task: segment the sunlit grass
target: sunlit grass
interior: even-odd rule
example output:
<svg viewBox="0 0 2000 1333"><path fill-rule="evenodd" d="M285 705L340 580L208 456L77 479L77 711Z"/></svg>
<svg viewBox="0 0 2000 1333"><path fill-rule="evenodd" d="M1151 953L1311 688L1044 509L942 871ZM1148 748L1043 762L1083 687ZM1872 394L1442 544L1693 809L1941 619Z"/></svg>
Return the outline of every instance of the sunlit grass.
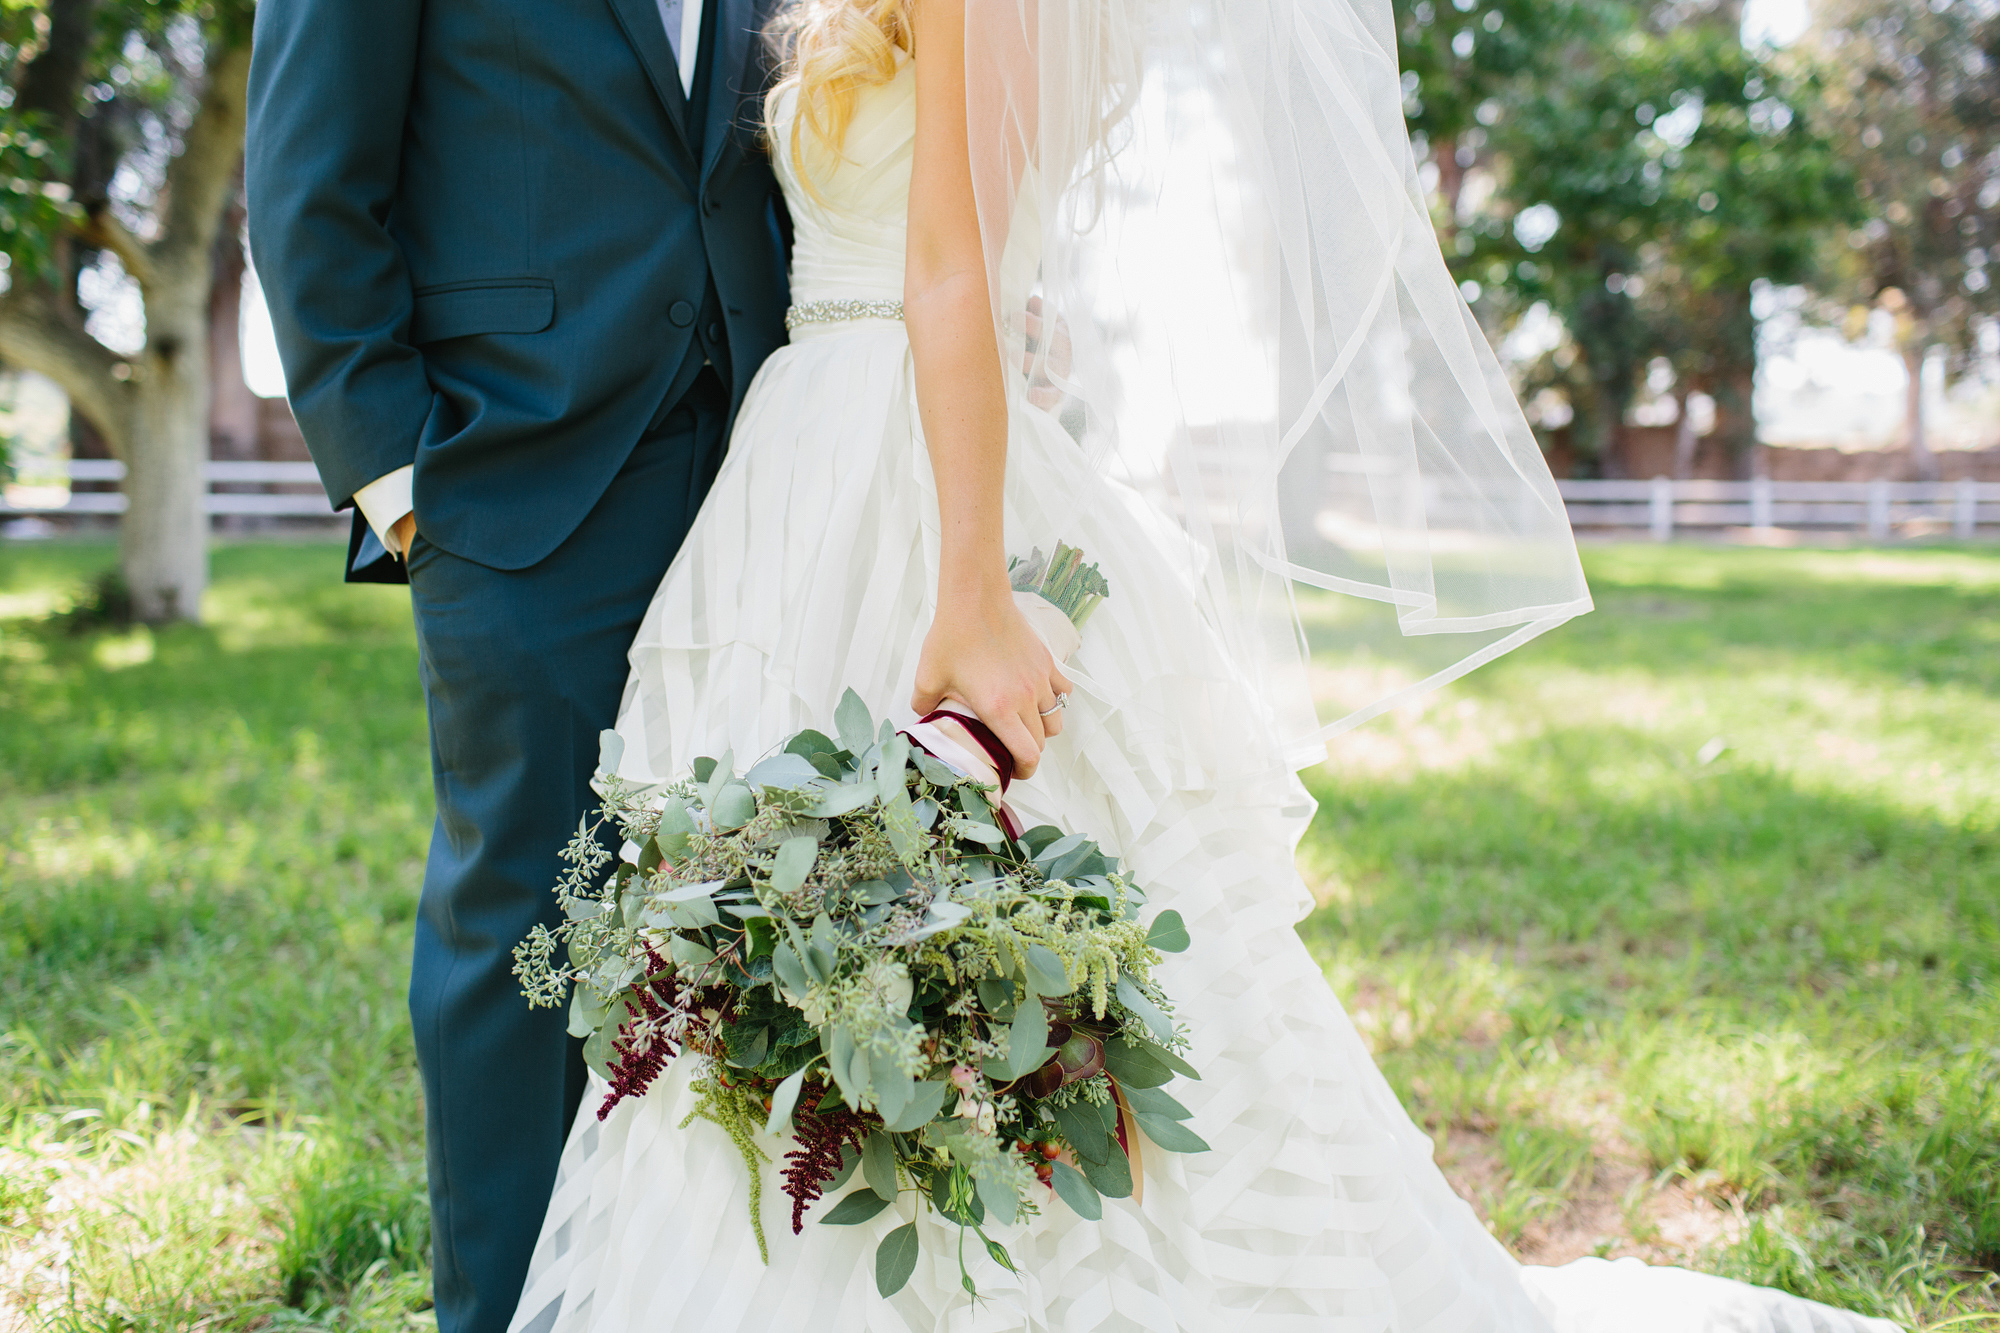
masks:
<svg viewBox="0 0 2000 1333"><path fill-rule="evenodd" d="M1818 552L1616 547L1587 553L1600 610L1407 712L1342 737L1311 783L1322 805L1302 861L1325 906L1304 928L1377 1054L1495 1230L1535 1258L1632 1253L1710 1267L1926 1326L1995 1309L1990 1272L2000 1260L2000 1001L2000 553L1978 549ZM406 1329L428 1317L418 1105L403 998L414 898L431 817L426 739L404 594L337 584L337 547L251 545L220 550L206 628L69 634L53 621L112 556L105 545L0 546L0 1329ZM1375 683L1423 674L1408 644L1341 601L1309 603L1328 705Z"/></svg>
<svg viewBox="0 0 2000 1333"><path fill-rule="evenodd" d="M1689 1262L1921 1325L1998 1308L1990 1272L2000 1260L2000 1000L2000 552L1742 552L1671 547L1601 549L1587 554L1600 611L1540 640L1428 704L1334 741L1331 764L1310 782L1323 805L1304 859L1326 905L1306 927L1384 1064L1498 1234L1538 1258L1598 1252ZM1397 644L1356 613L1329 603L1318 631L1324 679L1395 672Z"/></svg>

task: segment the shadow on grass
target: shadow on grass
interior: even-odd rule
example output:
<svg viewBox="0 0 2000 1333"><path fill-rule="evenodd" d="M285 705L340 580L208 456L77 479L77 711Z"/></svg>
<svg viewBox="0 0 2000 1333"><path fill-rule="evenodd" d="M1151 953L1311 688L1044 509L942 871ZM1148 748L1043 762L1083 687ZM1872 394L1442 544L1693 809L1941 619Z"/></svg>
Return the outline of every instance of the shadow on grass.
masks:
<svg viewBox="0 0 2000 1333"><path fill-rule="evenodd" d="M1931 1282L1939 1271L2000 1267L2000 1102L1992 1078L2000 1018L2000 837L1990 825L1947 823L1880 800L1808 787L1762 765L1693 766L1644 731L1596 727L1549 730L1461 770L1348 780L1322 772L1309 783L1322 805L1302 852L1326 904L1301 928L1310 945L1353 975L1385 1068L1422 1117L1530 1125L1570 1068L1615 1120L1615 1134L1654 1171L1707 1180L1734 1204L1770 1217L1739 1244L1762 1249L1758 1277L1827 1300L1847 1288L1805 1281L1768 1261L1780 1232L1829 1272L1872 1271L1868 1255L1919 1234L1937 1254L1929 1267L1894 1281ZM1544 1153L1509 1206L1543 1208L1534 1191L1564 1175L1560 1154ZM1514 1145L1529 1156L1559 1139L1542 1132Z"/></svg>

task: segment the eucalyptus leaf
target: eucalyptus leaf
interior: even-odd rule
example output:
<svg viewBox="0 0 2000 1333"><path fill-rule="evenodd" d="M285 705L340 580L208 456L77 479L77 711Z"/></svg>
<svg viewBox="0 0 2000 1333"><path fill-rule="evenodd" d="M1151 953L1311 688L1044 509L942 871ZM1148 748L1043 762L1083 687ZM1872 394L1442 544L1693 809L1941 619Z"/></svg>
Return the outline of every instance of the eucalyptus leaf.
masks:
<svg viewBox="0 0 2000 1333"><path fill-rule="evenodd" d="M686 885L655 896L669 902L684 902L696 899L710 899L728 882L723 880L712 880Z"/></svg>
<svg viewBox="0 0 2000 1333"><path fill-rule="evenodd" d="M1100 1220L1103 1214L1102 1197L1084 1175L1066 1162L1054 1161L1052 1182L1056 1192L1071 1209L1087 1220Z"/></svg>
<svg viewBox="0 0 2000 1333"><path fill-rule="evenodd" d="M952 836L984 846L999 846L1005 843L1006 835L996 827L962 818L950 820L948 827Z"/></svg>
<svg viewBox="0 0 2000 1333"><path fill-rule="evenodd" d="M1011 1013L1002 1013L1011 1009L1015 1000L1015 988L1013 982L1005 977L990 976L980 979L977 985L977 992L988 1013L998 1018L1006 1019L1011 1018Z"/></svg>
<svg viewBox="0 0 2000 1333"><path fill-rule="evenodd" d="M565 911L571 921L584 921L593 919L605 913L606 905L603 901L593 898L572 898L567 900Z"/></svg>
<svg viewBox="0 0 2000 1333"><path fill-rule="evenodd" d="M885 1127L892 1132L907 1133L921 1128L935 1118L941 1109L950 1085L943 1080L928 1080L915 1083L913 1094L904 1107L901 1114L892 1120L885 1117Z"/></svg>
<svg viewBox="0 0 2000 1333"><path fill-rule="evenodd" d="M1102 1159L1112 1147L1106 1133L1103 1121L1096 1107L1079 1100L1051 1111L1057 1126L1080 1160L1089 1161Z"/></svg>
<svg viewBox="0 0 2000 1333"><path fill-rule="evenodd" d="M836 727L845 748L856 754L863 752L873 743L875 724L866 704L856 692L850 688L844 694L835 711Z"/></svg>
<svg viewBox="0 0 2000 1333"><path fill-rule="evenodd" d="M964 781L964 776L943 762L921 750L915 750L911 757L926 780L934 787L948 789Z"/></svg>
<svg viewBox="0 0 2000 1333"><path fill-rule="evenodd" d="M792 1113L800 1096L806 1071L802 1068L782 1081L774 1092L771 1110L765 1126L765 1133L772 1135L780 1134L789 1126Z"/></svg>
<svg viewBox="0 0 2000 1333"><path fill-rule="evenodd" d="M756 815L756 800L750 788L740 781L730 781L722 786L710 808L711 817L718 831L733 831L748 823Z"/></svg>
<svg viewBox="0 0 2000 1333"><path fill-rule="evenodd" d="M862 1156L862 1175L869 1187L885 1201L894 1202L897 1191L894 1151L887 1134L879 1131L870 1134L864 1142Z"/></svg>
<svg viewBox="0 0 2000 1333"><path fill-rule="evenodd" d="M1121 1085L1122 1092L1129 1107L1136 1115L1152 1115L1182 1121L1191 1117L1191 1111L1165 1092L1157 1088L1140 1088Z"/></svg>
<svg viewBox="0 0 2000 1333"><path fill-rule="evenodd" d="M1148 1044L1135 1043L1121 1034L1105 1042L1105 1070L1123 1086L1145 1088L1157 1087L1169 1081L1173 1071L1155 1055L1155 1048Z"/></svg>
<svg viewBox="0 0 2000 1333"><path fill-rule="evenodd" d="M916 1091L915 1081L901 1070L893 1056L880 1051L869 1052L868 1060L878 1111L885 1124L891 1126L898 1122Z"/></svg>
<svg viewBox="0 0 2000 1333"><path fill-rule="evenodd" d="M795 735L787 745L784 752L809 759L816 755L837 753L841 747L821 732L808 728Z"/></svg>
<svg viewBox="0 0 2000 1333"><path fill-rule="evenodd" d="M772 954L773 971L782 987L796 997L804 997L810 988L810 979L800 958L788 942L781 941L776 945Z"/></svg>
<svg viewBox="0 0 2000 1333"><path fill-rule="evenodd" d="M1015 1187L998 1171L981 1171L975 1177L975 1185L978 1196L996 1222L1003 1225L1013 1224L1018 1211L1019 1199Z"/></svg>
<svg viewBox="0 0 2000 1333"><path fill-rule="evenodd" d="M714 904L706 898L698 898L684 903L669 903L666 909L668 917L676 928L683 930L701 930L720 924L720 917Z"/></svg>
<svg viewBox="0 0 2000 1333"><path fill-rule="evenodd" d="M614 775L618 772L625 749L625 740L617 731L608 729L600 731L599 773Z"/></svg>
<svg viewBox="0 0 2000 1333"><path fill-rule="evenodd" d="M1147 944L1164 952L1179 953L1190 947L1191 939L1180 913L1172 908L1160 912L1148 928Z"/></svg>
<svg viewBox="0 0 2000 1333"><path fill-rule="evenodd" d="M1210 1151L1210 1145L1179 1121L1164 1116L1135 1112L1134 1118L1146 1135L1162 1148L1175 1152L1190 1153Z"/></svg>
<svg viewBox="0 0 2000 1333"><path fill-rule="evenodd" d="M837 1087L850 1106L857 1102L857 1088L852 1069L855 1047L852 1035L844 1026L836 1025L822 1033L822 1046Z"/></svg>
<svg viewBox="0 0 2000 1333"><path fill-rule="evenodd" d="M1058 838L1042 846L1032 854L1036 864L1045 869L1072 851L1085 845L1088 840L1083 834L1069 834Z"/></svg>
<svg viewBox="0 0 2000 1333"><path fill-rule="evenodd" d="M574 989L571 999L567 1031L571 1037L587 1037L601 1026L608 1015L610 1006L590 987L579 985Z"/></svg>
<svg viewBox="0 0 2000 1333"><path fill-rule="evenodd" d="M1137 1015L1164 1041L1171 1041L1174 1035L1171 1022L1164 1013L1138 986L1128 975L1120 975L1116 987L1116 993L1119 1000L1128 1010Z"/></svg>
<svg viewBox="0 0 2000 1333"><path fill-rule="evenodd" d="M807 836L796 836L786 840L780 845L771 869L770 888L782 897L794 894L803 886L815 863L819 851L817 839Z"/></svg>
<svg viewBox="0 0 2000 1333"><path fill-rule="evenodd" d="M827 791L811 809L813 815L824 818L832 818L849 814L874 802L877 794L873 786L856 783L845 783Z"/></svg>
<svg viewBox="0 0 2000 1333"><path fill-rule="evenodd" d="M882 880L870 880L857 883L850 888L847 895L850 900L863 905L872 906L892 902L903 895L903 890Z"/></svg>
<svg viewBox="0 0 2000 1333"><path fill-rule="evenodd" d="M1057 997L1069 994L1072 989L1063 960L1046 946L1039 943L1030 943L1026 951L1026 964L1030 982L1037 994L1050 997Z"/></svg>
<svg viewBox="0 0 2000 1333"><path fill-rule="evenodd" d="M1032 858L1038 857L1043 850L1057 842L1064 836L1061 830L1052 825L1039 825L1025 831L1018 840Z"/></svg>
<svg viewBox="0 0 2000 1333"><path fill-rule="evenodd" d="M1133 1185L1128 1159L1113 1143L1111 1150L1101 1160L1081 1159L1082 1169L1088 1181L1100 1194L1110 1198L1124 1198L1132 1195Z"/></svg>
<svg viewBox="0 0 2000 1333"><path fill-rule="evenodd" d="M822 776L819 770L808 758L787 752L770 756L753 765L744 776L745 782L753 788L771 788L793 790L815 782Z"/></svg>
<svg viewBox="0 0 2000 1333"><path fill-rule="evenodd" d="M871 1220L889 1206L889 1202L870 1190L862 1189L843 1197L832 1209L816 1220L825 1225L841 1226L857 1225Z"/></svg>
<svg viewBox="0 0 2000 1333"><path fill-rule="evenodd" d="M724 909L740 920L763 919L773 919L773 912L757 903L732 903L725 905Z"/></svg>
<svg viewBox="0 0 2000 1333"><path fill-rule="evenodd" d="M876 1254L876 1280L879 1293L885 1298L894 1295L906 1285L917 1263L919 1245L915 1223L911 1221L890 1232L879 1245Z"/></svg>
<svg viewBox="0 0 2000 1333"><path fill-rule="evenodd" d="M914 803L913 810L920 826L927 831L934 826L940 815L941 808L935 800L926 797Z"/></svg>
<svg viewBox="0 0 2000 1333"><path fill-rule="evenodd" d="M927 915L930 923L951 926L960 924L972 915L972 909L962 904L951 902L937 902L932 905Z"/></svg>
<svg viewBox="0 0 2000 1333"><path fill-rule="evenodd" d="M693 760L691 766L693 774L697 783L705 785L710 782L715 771L719 765L716 759L704 755Z"/></svg>
<svg viewBox="0 0 2000 1333"><path fill-rule="evenodd" d="M669 941L669 952L674 961L685 965L698 967L713 962L715 954L694 940L682 935L676 935Z"/></svg>
<svg viewBox="0 0 2000 1333"><path fill-rule="evenodd" d="M588 1067L602 1078L609 1080L610 1074L609 1062L615 1030L607 1025L594 1031L584 1040L582 1053Z"/></svg>
<svg viewBox="0 0 2000 1333"><path fill-rule="evenodd" d="M858 1168L861 1160L860 1151L849 1142L843 1146L841 1166L834 1177L823 1189L826 1194L833 1194L845 1186ZM822 1100L816 1110L829 1109L829 1103L839 1097L836 1089ZM857 1191L861 1197L880 1200L871 1190Z"/></svg>
<svg viewBox="0 0 2000 1333"><path fill-rule="evenodd" d="M1023 1078L1046 1063L1049 1053L1047 1041L1049 1034L1046 1012L1040 1003L1030 999L1019 1004L1009 1029L1008 1048L1004 1071L998 1076L1006 1080Z"/></svg>

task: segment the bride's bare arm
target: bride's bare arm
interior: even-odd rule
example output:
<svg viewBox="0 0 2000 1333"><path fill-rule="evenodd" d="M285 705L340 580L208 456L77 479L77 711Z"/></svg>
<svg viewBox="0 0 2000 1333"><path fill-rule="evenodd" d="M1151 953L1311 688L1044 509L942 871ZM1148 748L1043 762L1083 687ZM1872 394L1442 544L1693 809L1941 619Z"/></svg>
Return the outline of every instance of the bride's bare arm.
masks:
<svg viewBox="0 0 2000 1333"><path fill-rule="evenodd" d="M1013 603L1001 522L1007 442L1006 405L967 148L963 0L917 0L915 21L917 121L909 209L905 316L914 360L920 416L936 481L942 533L937 612L919 662L913 706L926 712L947 697L970 706L1012 751L1021 777L1033 773L1047 738L1061 732L1061 713L1042 714L1071 686Z"/></svg>

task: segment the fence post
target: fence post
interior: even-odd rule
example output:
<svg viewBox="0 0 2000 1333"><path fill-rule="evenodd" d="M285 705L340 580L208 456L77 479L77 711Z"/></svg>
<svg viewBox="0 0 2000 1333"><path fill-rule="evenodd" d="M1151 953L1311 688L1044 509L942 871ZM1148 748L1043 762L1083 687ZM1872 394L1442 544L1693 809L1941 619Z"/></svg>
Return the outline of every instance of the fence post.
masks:
<svg viewBox="0 0 2000 1333"><path fill-rule="evenodd" d="M1959 480L1955 487L1954 522L1954 534L1962 539L1975 536L1977 504L1977 482L1968 476Z"/></svg>
<svg viewBox="0 0 2000 1333"><path fill-rule="evenodd" d="M1650 482L1649 511L1651 535L1655 542L1671 542L1674 522L1672 481L1667 476L1655 476Z"/></svg>
<svg viewBox="0 0 2000 1333"><path fill-rule="evenodd" d="M1868 482L1867 503L1867 534L1874 539L1887 539L1890 529L1890 510L1889 483L1884 479L1878 478Z"/></svg>
<svg viewBox="0 0 2000 1333"><path fill-rule="evenodd" d="M1767 476L1758 476L1751 480L1750 502L1751 526L1756 529L1768 529L1774 527L1774 497L1772 480Z"/></svg>

